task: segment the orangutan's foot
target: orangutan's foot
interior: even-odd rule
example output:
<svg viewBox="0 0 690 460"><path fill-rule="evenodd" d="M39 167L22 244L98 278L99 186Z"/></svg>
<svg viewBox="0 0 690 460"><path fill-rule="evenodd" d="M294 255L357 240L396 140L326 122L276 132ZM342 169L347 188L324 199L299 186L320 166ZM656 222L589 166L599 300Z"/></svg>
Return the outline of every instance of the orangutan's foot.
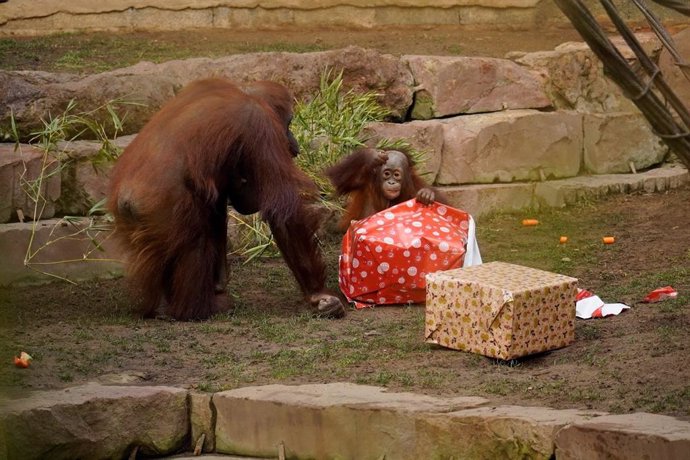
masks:
<svg viewBox="0 0 690 460"><path fill-rule="evenodd" d="M336 296L325 293L318 293L310 296L309 301L315 315L319 317L330 318L341 318L345 316L346 311L343 302Z"/></svg>
<svg viewBox="0 0 690 460"><path fill-rule="evenodd" d="M227 293L223 291L215 294L213 310L212 313L213 315L222 313L226 313L233 310L233 306Z"/></svg>
<svg viewBox="0 0 690 460"><path fill-rule="evenodd" d="M225 293L227 284L226 282L216 282L214 285L214 291L216 294Z"/></svg>

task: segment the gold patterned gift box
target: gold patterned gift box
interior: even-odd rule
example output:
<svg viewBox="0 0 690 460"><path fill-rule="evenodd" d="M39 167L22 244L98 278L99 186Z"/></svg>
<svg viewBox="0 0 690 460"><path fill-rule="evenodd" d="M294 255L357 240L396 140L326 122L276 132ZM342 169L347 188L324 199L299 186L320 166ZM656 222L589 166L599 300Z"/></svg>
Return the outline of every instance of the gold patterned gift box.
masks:
<svg viewBox="0 0 690 460"><path fill-rule="evenodd" d="M435 343L449 348L477 353L490 357L507 360L567 346L574 341L574 331L577 279L545 271L502 262L489 262L481 265L427 274L425 337L427 343Z"/></svg>

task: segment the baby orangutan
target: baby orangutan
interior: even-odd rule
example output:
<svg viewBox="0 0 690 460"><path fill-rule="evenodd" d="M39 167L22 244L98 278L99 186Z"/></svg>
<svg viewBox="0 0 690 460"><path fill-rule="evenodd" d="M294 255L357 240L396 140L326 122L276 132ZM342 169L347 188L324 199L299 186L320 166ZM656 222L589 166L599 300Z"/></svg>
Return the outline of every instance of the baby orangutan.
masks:
<svg viewBox="0 0 690 460"><path fill-rule="evenodd" d="M326 174L334 185L337 195L349 195L348 205L340 223L341 230L347 229L352 220L360 220L399 203L415 198L421 203L427 205L435 201L447 203L446 198L437 190L427 185L423 179L415 172L413 162L408 153L396 150L379 150L371 148L362 148L349 155L335 165L326 170Z"/></svg>

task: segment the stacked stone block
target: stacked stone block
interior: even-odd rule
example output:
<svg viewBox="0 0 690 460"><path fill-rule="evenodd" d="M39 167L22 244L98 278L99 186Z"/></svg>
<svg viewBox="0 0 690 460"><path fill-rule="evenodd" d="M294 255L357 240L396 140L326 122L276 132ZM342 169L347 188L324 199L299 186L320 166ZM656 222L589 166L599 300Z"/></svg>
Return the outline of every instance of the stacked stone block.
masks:
<svg viewBox="0 0 690 460"><path fill-rule="evenodd" d="M395 132L432 157L440 156L442 160L432 159L430 172L437 186L540 181L595 174L632 173L660 165L668 153L668 148L651 130L642 115L611 81L605 78L601 64L585 44L565 44L553 51L514 55L509 59L461 57L404 56L415 81L414 102L410 113L412 118L427 120L423 127L427 133L440 126L435 132L436 139L426 136L422 142L416 137L421 125L409 123L409 131L399 128ZM389 135L393 129L380 123L371 130L374 139ZM658 51L659 44L653 36L642 35L645 47Z"/></svg>
<svg viewBox="0 0 690 460"><path fill-rule="evenodd" d="M110 232L91 225L89 210L105 198L110 164L95 165L94 160L102 144L92 141L61 142L54 150L47 152L31 144L0 143L0 252L3 262L0 266L0 286L19 284L35 284L62 278L74 280L118 276L122 273L122 264ZM134 136L126 136L115 141L116 147L124 148Z"/></svg>
<svg viewBox="0 0 690 460"><path fill-rule="evenodd" d="M653 459L685 459L690 448L690 422L668 416L645 413L615 415L587 410L499 405L480 397L438 397L409 393L388 392L384 388L343 383L245 387L213 394L200 394L173 387L89 384L55 391L25 392L17 399L0 401L0 458L10 460L96 458L171 457L192 459L191 451L257 458L295 458L399 459L442 458L484 459L489 458L522 459L642 458Z"/></svg>
<svg viewBox="0 0 690 460"><path fill-rule="evenodd" d="M24 140L46 119L76 97L80 111L91 111L116 98L143 103L126 107L126 135L116 142L123 149L154 112L191 80L220 75L240 82L269 79L286 84L299 100L308 100L318 89L321 77L328 69L342 72L344 90L377 92L381 104L390 111L389 121L370 124L363 134L372 145L380 138L403 139L426 154L426 161L418 168L426 180L444 190L452 204L478 217L488 212L567 205L582 199L638 190L663 191L689 182L686 168L670 161L668 147L652 132L642 114L604 74L602 65L584 43L566 43L549 52L512 53L504 59L454 56L393 56L357 47L310 53L258 53L229 56L217 59L200 58L156 64L142 63L123 69L85 76L39 72L0 72L5 91L0 91L0 135L9 131L12 118ZM101 144L86 140L59 145L60 159L48 165L48 170L60 172L49 176L42 185L41 219L70 214L83 215L106 196L107 167L96 170L91 161ZM43 160L43 153L25 144L15 151L15 144L0 144L0 223L15 222L22 216L31 220L34 208L20 188L23 178L34 178ZM652 56L659 55L660 44L654 35L642 34L639 38ZM681 45L690 39L688 32L679 35ZM630 59L634 58L623 45L620 51ZM15 263L24 260L15 248ZM0 286L10 283L0 276Z"/></svg>

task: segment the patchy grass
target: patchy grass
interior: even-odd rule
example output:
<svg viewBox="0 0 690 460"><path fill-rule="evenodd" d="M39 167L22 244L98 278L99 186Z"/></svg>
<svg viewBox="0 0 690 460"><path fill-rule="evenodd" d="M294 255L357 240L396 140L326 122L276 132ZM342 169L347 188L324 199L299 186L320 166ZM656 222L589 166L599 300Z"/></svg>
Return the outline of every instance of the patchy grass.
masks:
<svg viewBox="0 0 690 460"><path fill-rule="evenodd" d="M44 70L95 73L133 65L143 60L158 63L171 60L187 58L191 56L217 58L225 55L272 51L299 52L317 51L324 48L317 43L287 43L279 41L260 43L237 40L230 41L195 39L189 39L189 34L175 38L171 36L140 32L131 34L75 33L64 33L35 37L0 38L0 68L7 70Z"/></svg>
<svg viewBox="0 0 690 460"><path fill-rule="evenodd" d="M82 283L76 286L57 283L43 286L0 290L0 340L6 365L0 367L0 386L6 389L59 388L95 380L108 381L110 375L129 375L147 384L179 385L205 391L218 391L248 385L343 381L384 386L393 389L451 396L463 395L484 396L497 403L589 408L614 412L646 411L683 416L690 416L687 329L690 325L688 232L670 232L672 226L689 227L690 216L673 211L690 200L690 189L665 194L616 197L597 204L531 213L500 214L477 219L479 244L485 260L503 260L579 277L581 285L610 302L626 302L633 308L616 317L576 322L576 341L570 347L508 362L504 362L423 343L424 309L420 305L351 310L344 320L323 320L307 315L292 277L279 257L258 259L248 265L232 258L229 289L233 294L235 311L201 322L172 322L161 319L143 321L132 317L121 280ZM337 289L336 272L340 235L322 240L330 271L328 284ZM679 292L678 298L655 304L639 303L649 290L671 283ZM11 356L25 350L35 358L29 370L11 367ZM613 228L619 236L613 246L601 244L601 236ZM522 218L534 217L542 222L536 227L522 227ZM562 233L571 237L565 247L557 242Z"/></svg>
<svg viewBox="0 0 690 460"><path fill-rule="evenodd" d="M500 260L513 263L518 263L553 272L568 273L574 267L595 263L600 251L610 249L602 245L601 235L606 234L607 222L595 219L587 220L587 229L581 229L583 215L591 214L594 210L591 204L581 204L569 209L552 209L515 213L500 213L481 219L486 225L478 229L483 242L494 245L496 252L501 254ZM535 226L524 226L521 221L527 218L537 218L539 224ZM564 245L559 242L561 236L565 236L569 239ZM615 221L620 217L612 214L610 219Z"/></svg>
<svg viewBox="0 0 690 460"><path fill-rule="evenodd" d="M133 65L141 61L158 63L171 60L198 57L216 58L228 55L258 52L312 52L357 45L393 54L424 54L504 57L506 52L515 50L515 44L520 43L520 50L531 51L551 49L565 41L582 41L576 31L560 29L533 32L504 30L499 34L492 30L479 30L465 31L459 26L437 26L432 29L402 27L378 27L374 29L333 29L257 30L203 29L183 32L75 33L62 33L37 37L0 37L0 70L39 70L84 73L95 73Z"/></svg>

